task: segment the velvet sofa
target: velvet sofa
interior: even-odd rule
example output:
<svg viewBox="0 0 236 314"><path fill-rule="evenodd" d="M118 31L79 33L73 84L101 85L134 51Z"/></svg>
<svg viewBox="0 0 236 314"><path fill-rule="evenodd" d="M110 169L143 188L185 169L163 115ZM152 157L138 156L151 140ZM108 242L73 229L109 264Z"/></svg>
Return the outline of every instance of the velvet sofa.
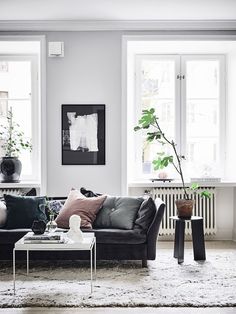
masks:
<svg viewBox="0 0 236 314"><path fill-rule="evenodd" d="M161 223L165 209L165 204L159 199L155 200L155 203L150 197L147 201L143 199L136 215L132 229L108 228L98 228L96 221L92 229L82 229L83 232L95 232L97 244L97 260L141 260L144 268L147 264L147 260L155 260L156 256L156 244ZM0 228L0 260L12 260L12 252L15 242L25 235L31 229L8 229ZM72 260L85 259L89 259L88 252L76 251L65 252L57 251L51 252L31 252L30 255L31 260L34 259L52 260L65 259ZM25 259L25 252L17 252L17 259ZM50 198L55 200L60 198Z"/></svg>

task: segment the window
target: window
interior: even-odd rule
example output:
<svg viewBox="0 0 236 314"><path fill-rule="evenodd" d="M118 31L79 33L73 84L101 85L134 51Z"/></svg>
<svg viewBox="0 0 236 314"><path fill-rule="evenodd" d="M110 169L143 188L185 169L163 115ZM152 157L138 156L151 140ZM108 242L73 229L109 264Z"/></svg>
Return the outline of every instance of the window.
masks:
<svg viewBox="0 0 236 314"><path fill-rule="evenodd" d="M25 136L28 140L32 139L33 148L32 152L24 150L21 152L19 157L22 163L22 169L21 180L39 180L39 156L38 151L40 147L39 142L38 104L38 61L37 56L33 55L19 56L9 56L0 56L0 123L3 124L6 122L6 117L8 110L12 109L14 121L19 124L21 130L24 132Z"/></svg>
<svg viewBox="0 0 236 314"><path fill-rule="evenodd" d="M154 107L160 120L160 124L168 137L174 139L180 154L186 156L186 161L184 162L185 174L190 177L215 176L221 176L220 165L224 149L223 140L224 129L223 120L225 104L225 60L223 55L144 55L140 54L135 56L135 101L136 111L135 123L137 123L143 109ZM152 165L152 161L156 156L157 151L163 151L161 144L154 143L148 144L145 140L145 133L138 133L134 133L135 141L134 145L135 157L133 176L137 178L151 177L157 174L153 169ZM168 173L169 177L175 175L174 169L169 166Z"/></svg>

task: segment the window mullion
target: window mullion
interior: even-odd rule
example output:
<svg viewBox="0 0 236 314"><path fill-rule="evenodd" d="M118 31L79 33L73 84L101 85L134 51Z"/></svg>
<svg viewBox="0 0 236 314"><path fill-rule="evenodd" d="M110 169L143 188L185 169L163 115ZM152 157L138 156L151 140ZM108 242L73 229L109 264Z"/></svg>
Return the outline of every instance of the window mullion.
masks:
<svg viewBox="0 0 236 314"><path fill-rule="evenodd" d="M186 86L187 82L186 73L186 64L185 60L183 56L181 56L180 59L180 67L181 79L179 80L180 92L180 124L179 128L180 136L180 146L179 152L182 156L186 156L186 151L187 153L186 146Z"/></svg>

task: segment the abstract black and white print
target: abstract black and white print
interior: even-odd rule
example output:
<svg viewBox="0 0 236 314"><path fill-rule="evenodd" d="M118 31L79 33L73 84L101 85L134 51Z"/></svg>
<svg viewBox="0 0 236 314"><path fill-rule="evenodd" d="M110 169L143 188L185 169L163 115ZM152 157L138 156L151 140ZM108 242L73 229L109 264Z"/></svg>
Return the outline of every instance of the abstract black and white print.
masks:
<svg viewBox="0 0 236 314"><path fill-rule="evenodd" d="M62 105L62 164L105 164L105 105Z"/></svg>

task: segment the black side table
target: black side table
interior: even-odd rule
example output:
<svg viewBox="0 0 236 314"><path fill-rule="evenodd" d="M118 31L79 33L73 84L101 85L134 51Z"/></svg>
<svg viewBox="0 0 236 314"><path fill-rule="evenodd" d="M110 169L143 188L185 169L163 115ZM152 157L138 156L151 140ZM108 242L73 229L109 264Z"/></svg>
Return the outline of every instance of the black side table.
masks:
<svg viewBox="0 0 236 314"><path fill-rule="evenodd" d="M191 218L183 219L185 218L180 218L177 216L173 216L169 218L175 221L175 232L174 253L174 257L178 259L178 264L183 263L184 259L184 251L185 229L185 223L186 219L191 221L192 234L193 250L194 256L194 260L204 260L206 259L205 250L205 245L203 227L203 217L197 216L192 216Z"/></svg>

